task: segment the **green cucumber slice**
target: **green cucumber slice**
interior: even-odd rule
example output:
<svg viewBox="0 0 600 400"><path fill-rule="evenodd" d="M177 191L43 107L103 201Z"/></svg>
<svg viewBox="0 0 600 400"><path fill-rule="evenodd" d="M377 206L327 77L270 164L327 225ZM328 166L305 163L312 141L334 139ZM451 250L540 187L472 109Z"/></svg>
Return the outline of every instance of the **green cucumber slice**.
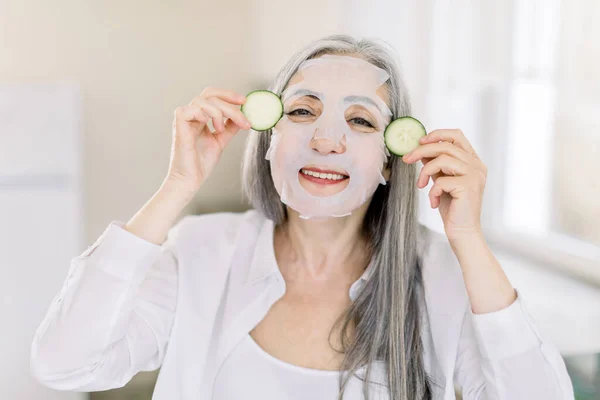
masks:
<svg viewBox="0 0 600 400"><path fill-rule="evenodd" d="M279 95L267 90L257 90L249 93L246 97L246 101L241 107L241 111L251 123L253 129L257 131L265 131L274 127L283 115L283 104Z"/></svg>
<svg viewBox="0 0 600 400"><path fill-rule="evenodd" d="M421 122L413 117L406 116L395 119L387 126L384 132L384 139L386 146L390 152L398 156L402 156L407 153L415 149L419 146L419 139L427 134L425 128Z"/></svg>

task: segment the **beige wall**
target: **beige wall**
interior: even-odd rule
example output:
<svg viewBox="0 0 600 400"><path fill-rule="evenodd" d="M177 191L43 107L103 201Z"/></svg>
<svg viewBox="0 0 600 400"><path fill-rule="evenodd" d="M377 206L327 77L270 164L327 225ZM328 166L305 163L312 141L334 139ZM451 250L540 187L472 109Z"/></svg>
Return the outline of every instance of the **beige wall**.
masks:
<svg viewBox="0 0 600 400"><path fill-rule="evenodd" d="M84 181L87 242L92 241L105 227L111 219L128 219L158 188L167 170L170 147L170 130L173 111L178 105L185 105L207 85L221 86L244 92L250 87L248 65L250 50L247 40L250 4L246 1L132 2L109 1L97 2L63 1L52 2L29 0L4 2L0 6L0 26L2 41L0 76L2 82L42 82L66 79L80 82L83 94L84 142ZM203 208L208 202L234 208L239 184L238 161L243 141L237 139L224 157L224 161L197 200L197 208Z"/></svg>
<svg viewBox="0 0 600 400"><path fill-rule="evenodd" d="M253 22L251 28L251 42L252 52L250 62L250 72L253 80L260 82L270 82L284 63L297 51L304 45L313 40L328 34L341 33L347 31L343 25L342 0L308 0L298 3L288 1L254 0L250 18Z"/></svg>
<svg viewBox="0 0 600 400"><path fill-rule="evenodd" d="M218 2L200 1L177 2L139 1L73 1L13 0L0 2L0 84L67 81L77 82L81 87L83 99L83 171L85 243L90 245L112 219L127 220L158 188L167 170L171 138L170 130L173 111L177 106L186 104L208 84L245 92L250 87L248 65L250 51L247 40L250 2L227 0ZM216 204L225 208L239 207L239 194L238 162L243 142L241 137L232 143L216 173L191 208L211 208ZM79 393L61 393L48 390L44 398L68 399L83 398ZM6 359L4 363L12 365L24 374L26 361ZM31 292L27 303L37 303L44 294ZM25 313L31 314L31 307L24 303L15 303ZM22 393L41 392L40 388L18 388ZM10 398L21 398L16 394Z"/></svg>

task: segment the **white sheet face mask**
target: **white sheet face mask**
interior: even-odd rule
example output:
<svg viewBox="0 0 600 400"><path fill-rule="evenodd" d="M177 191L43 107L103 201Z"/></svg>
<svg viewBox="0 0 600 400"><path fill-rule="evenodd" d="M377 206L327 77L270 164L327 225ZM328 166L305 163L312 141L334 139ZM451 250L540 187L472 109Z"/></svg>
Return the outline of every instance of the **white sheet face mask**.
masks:
<svg viewBox="0 0 600 400"><path fill-rule="evenodd" d="M288 87L282 94L285 113L300 107L290 108L294 101L308 94L318 97L322 103L322 112L316 119L294 122L285 114L274 128L266 158L270 162L272 177L282 202L299 213L302 218L317 218L340 217L349 215L372 196L379 184L386 185L382 172L385 163L390 155L384 143L383 131L391 119L392 114L385 102L375 92L390 77L385 71L359 58L347 56L324 55L318 58L305 61L299 68L303 80ZM327 170L346 171L350 177L347 186L339 192L328 196L317 196L310 193L300 184L300 170L311 165ZM346 114L348 109L357 104L365 108L377 128L364 132L347 120ZM311 144L318 139L327 139L336 151L325 154L316 150Z"/></svg>

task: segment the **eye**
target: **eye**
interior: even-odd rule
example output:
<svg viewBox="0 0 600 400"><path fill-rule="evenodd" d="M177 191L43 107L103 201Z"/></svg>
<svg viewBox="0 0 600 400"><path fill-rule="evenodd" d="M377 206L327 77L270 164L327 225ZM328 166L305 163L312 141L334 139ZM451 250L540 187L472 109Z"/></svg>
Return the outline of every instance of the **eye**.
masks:
<svg viewBox="0 0 600 400"><path fill-rule="evenodd" d="M305 109L301 108L299 108L287 113L287 115L300 116L305 116L314 115L309 111Z"/></svg>
<svg viewBox="0 0 600 400"><path fill-rule="evenodd" d="M359 117L357 117L350 120L351 121L355 121L356 124L366 126L364 127L374 128L374 127L371 123L364 119Z"/></svg>

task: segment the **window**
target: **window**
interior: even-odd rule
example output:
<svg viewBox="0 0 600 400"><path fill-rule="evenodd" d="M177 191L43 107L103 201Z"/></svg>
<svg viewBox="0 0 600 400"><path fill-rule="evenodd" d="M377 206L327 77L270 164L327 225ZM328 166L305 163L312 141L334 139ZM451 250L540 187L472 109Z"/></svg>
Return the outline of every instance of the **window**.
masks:
<svg viewBox="0 0 600 400"><path fill-rule="evenodd" d="M562 267L587 279L600 283L600 52L596 38L600 37L600 27L595 23L600 17L600 3L595 0L516 0L512 2L478 2L435 0L432 9L429 85L427 110L429 130L444 127L458 127L463 130L490 169L484 202L483 217L487 235L494 242Z"/></svg>

